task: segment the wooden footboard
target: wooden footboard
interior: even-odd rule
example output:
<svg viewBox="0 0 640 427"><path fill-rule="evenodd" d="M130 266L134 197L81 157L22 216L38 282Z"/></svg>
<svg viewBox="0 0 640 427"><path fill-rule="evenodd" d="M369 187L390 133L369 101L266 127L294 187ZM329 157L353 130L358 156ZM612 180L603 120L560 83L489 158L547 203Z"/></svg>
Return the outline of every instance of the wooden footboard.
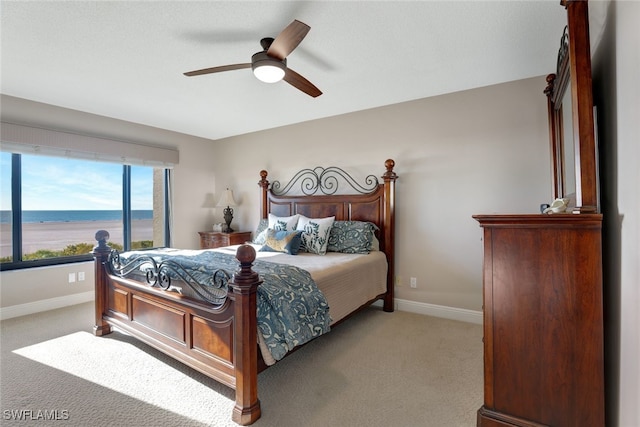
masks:
<svg viewBox="0 0 640 427"><path fill-rule="evenodd" d="M232 416L235 422L242 425L251 424L260 417L260 405L257 395L258 355L257 336L256 293L261 281L251 267L256 255L252 246L242 245L235 254L241 266L229 282L229 292L225 302L217 307L142 284L110 273L107 262L112 249L107 245L108 233L101 231L96 234L98 245L94 248L96 287L95 319L94 334L100 336L110 333L113 325L179 361L236 390L236 401Z"/></svg>

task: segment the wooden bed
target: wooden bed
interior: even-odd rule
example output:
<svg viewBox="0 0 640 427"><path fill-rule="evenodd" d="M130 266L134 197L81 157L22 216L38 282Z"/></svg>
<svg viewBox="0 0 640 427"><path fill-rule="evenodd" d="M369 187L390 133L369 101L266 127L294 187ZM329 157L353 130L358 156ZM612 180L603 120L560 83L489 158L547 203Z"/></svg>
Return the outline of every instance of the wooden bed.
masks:
<svg viewBox="0 0 640 427"><path fill-rule="evenodd" d="M236 400L231 419L240 425L247 425L256 421L261 413L257 387L257 374L267 367L260 353L257 335L256 292L261 283L259 275L251 268L257 254L252 246L243 245L238 248L236 257L240 265L229 281L228 292L223 303L216 305L191 298L112 273L109 262L112 251L107 243L108 233L100 230L96 235L98 243L93 252L95 260L95 319L94 334L100 336L110 333L112 326L120 329L153 347L235 390ZM390 159L385 162L386 170L379 181L375 175L366 176L363 186L341 169L332 167L301 170L283 188L277 180L270 185L265 170L260 172L261 204L262 218L267 218L269 213L279 216L301 214L311 218L334 216L336 221L370 221L378 227L379 249L385 253L388 264L385 292L362 304L361 309L381 298L384 311L394 311L394 227L395 183L397 176L393 169L396 163ZM351 188L349 195L337 187L344 184ZM298 185L301 195L292 193L293 185Z"/></svg>

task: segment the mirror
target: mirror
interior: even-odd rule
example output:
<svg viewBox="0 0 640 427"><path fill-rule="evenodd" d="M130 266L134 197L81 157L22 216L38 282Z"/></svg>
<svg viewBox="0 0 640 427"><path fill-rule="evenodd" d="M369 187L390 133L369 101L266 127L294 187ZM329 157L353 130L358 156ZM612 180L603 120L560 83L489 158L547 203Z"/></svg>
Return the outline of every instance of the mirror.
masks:
<svg viewBox="0 0 640 427"><path fill-rule="evenodd" d="M557 58L556 74L550 74L547 78L547 86L545 90L548 100L551 151L552 156L553 198L568 198L571 210L577 213L584 212L595 212L599 210L596 144L595 145L590 50L587 1L567 0L562 3L567 9L567 24L562 35Z"/></svg>
<svg viewBox="0 0 640 427"><path fill-rule="evenodd" d="M562 170L562 194L570 199L575 201L576 184L575 175L575 156L573 134L571 95L570 91L565 91L560 108L559 114L562 125L562 131L560 135L561 141L561 146L563 163L561 164Z"/></svg>
<svg viewBox="0 0 640 427"><path fill-rule="evenodd" d="M563 124L562 135L562 155L563 163L562 163L563 193L571 199L575 199L576 189L576 166L574 162L575 156L573 136L573 127L571 123L571 94L567 91L562 98L562 103L560 110L561 119Z"/></svg>
<svg viewBox="0 0 640 427"><path fill-rule="evenodd" d="M565 26L558 53L557 64L557 74L548 75L547 81L551 86L547 88L551 103L551 116L554 123L555 132L552 136L553 151L557 154L554 164L555 169L554 176L554 198L569 198L569 207L576 207L575 144L573 133L573 117L571 83L568 50L568 27Z"/></svg>

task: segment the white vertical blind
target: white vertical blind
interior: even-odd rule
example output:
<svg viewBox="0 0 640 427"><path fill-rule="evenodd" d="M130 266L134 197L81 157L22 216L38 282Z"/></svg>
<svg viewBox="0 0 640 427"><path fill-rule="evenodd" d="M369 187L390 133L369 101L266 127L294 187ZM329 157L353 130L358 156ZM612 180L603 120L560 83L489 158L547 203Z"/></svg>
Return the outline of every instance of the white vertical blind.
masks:
<svg viewBox="0 0 640 427"><path fill-rule="evenodd" d="M179 152L176 148L155 146L100 137L90 136L55 130L46 129L10 123L2 122L0 126L0 150L23 154L35 154L91 160L136 165L155 166L170 168L179 162Z"/></svg>

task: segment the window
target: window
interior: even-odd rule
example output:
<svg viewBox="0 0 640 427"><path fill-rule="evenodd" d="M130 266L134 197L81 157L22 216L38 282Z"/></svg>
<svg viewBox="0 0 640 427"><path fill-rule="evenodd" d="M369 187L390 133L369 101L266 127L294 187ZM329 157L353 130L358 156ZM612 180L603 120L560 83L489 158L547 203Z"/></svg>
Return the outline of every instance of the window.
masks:
<svg viewBox="0 0 640 427"><path fill-rule="evenodd" d="M12 247L12 241L13 237L12 228L12 212L11 208L12 194L12 187L11 183L12 173L12 157L10 153L0 152L0 260L2 263L12 261L13 256Z"/></svg>
<svg viewBox="0 0 640 427"><path fill-rule="evenodd" d="M90 253L95 244L94 235L97 230L104 229L110 233L110 246L125 250L168 245L168 229L165 211L165 198L168 173L164 168L124 165L120 164L58 157L0 152L0 187L2 191L0 202L1 219L0 242L0 266L2 270L64 263L91 259Z"/></svg>

